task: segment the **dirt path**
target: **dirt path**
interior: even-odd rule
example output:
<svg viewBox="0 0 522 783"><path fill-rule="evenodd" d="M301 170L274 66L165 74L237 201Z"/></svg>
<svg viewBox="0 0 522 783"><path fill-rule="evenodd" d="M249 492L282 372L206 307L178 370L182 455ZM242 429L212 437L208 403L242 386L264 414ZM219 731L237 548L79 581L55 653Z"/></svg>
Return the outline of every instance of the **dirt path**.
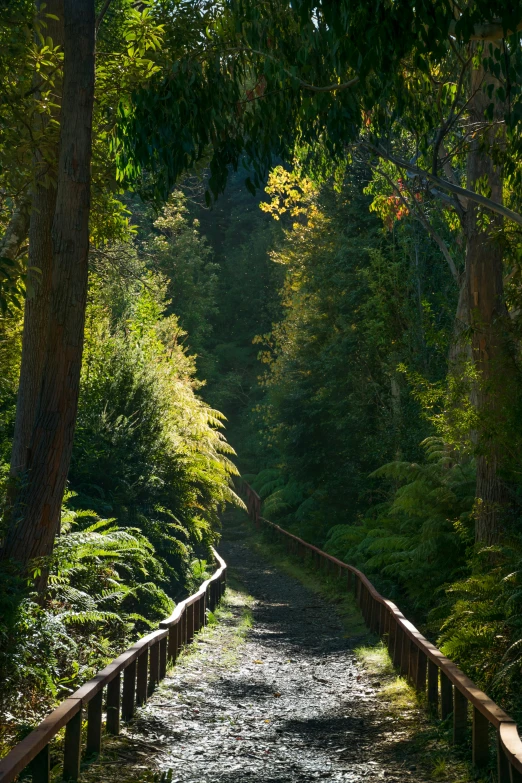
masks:
<svg viewBox="0 0 522 783"><path fill-rule="evenodd" d="M125 737L108 750L108 763L91 767L88 779L107 781L109 769L124 765L135 781L140 769L173 770L172 780L187 783L257 783L302 782L323 779L351 781L428 781L411 761L411 752L403 747L409 731L398 723L379 694L381 683L366 673L357 662L353 649L360 639L348 638L341 622L332 614L332 607L293 578L276 569L238 540L221 543L220 550L234 574L251 598L232 592L221 623L203 631L195 652L182 659L125 733Z"/></svg>

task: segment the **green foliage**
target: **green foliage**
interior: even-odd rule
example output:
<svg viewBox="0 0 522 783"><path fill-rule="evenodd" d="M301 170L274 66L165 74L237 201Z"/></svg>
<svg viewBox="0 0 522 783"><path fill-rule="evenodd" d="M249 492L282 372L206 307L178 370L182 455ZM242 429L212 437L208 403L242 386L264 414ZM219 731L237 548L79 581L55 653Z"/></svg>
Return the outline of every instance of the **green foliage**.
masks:
<svg viewBox="0 0 522 783"><path fill-rule="evenodd" d="M357 524L361 515L383 500L383 491L370 476L379 466L393 459L415 459L422 455L418 445L430 429L402 369L404 365L434 382L444 379L451 316L438 310L434 320L428 307L444 292L450 300L454 297L448 272L417 227L407 223L392 234L382 232L379 222L368 212L368 199L361 193L366 171L354 169L338 193L330 183L301 197L300 217L272 257L287 273L282 298L286 316L269 334L258 338L264 349L259 356L268 368L264 378L266 394L261 410L265 425L263 438L270 467L254 481L265 501L265 512L311 541L323 544L331 527L338 524ZM437 343L429 337L434 327L441 333Z"/></svg>
<svg viewBox="0 0 522 783"><path fill-rule="evenodd" d="M153 225L155 232L145 243L143 249L149 260L149 265L167 277L166 295L169 301L166 314L175 313L179 319L182 328L186 333L186 339L191 351L201 356L212 330L212 321L218 310L216 305L219 266L211 260L211 250L199 230L199 220L189 220L186 199L181 192L176 191L171 196Z"/></svg>
<svg viewBox="0 0 522 783"><path fill-rule="evenodd" d="M520 675L522 668L522 624L521 620L522 578L522 544L517 530L502 546L478 548L471 561L471 573L465 578L452 583L447 589L445 598L433 612L430 619L433 627L440 628L439 643L443 652L463 666L467 673L494 698L499 699L515 719L519 719L521 711L519 689Z"/></svg>
<svg viewBox="0 0 522 783"><path fill-rule="evenodd" d="M330 530L326 544L328 551L346 561L357 565L382 587L384 593L405 599L420 616L424 616L440 598L442 587L467 570L466 555L473 542L474 467L472 463L464 464L455 463L444 444L437 438L428 438L424 444L427 458L425 462L417 463L394 461L375 471L373 477L385 480L392 491L391 500L381 504L355 525L337 525Z"/></svg>
<svg viewBox="0 0 522 783"><path fill-rule="evenodd" d="M0 595L2 618L0 629L0 674L3 686L0 692L0 707L4 716L0 738L0 746L25 726L36 723L55 701L65 697L135 640L138 633L147 631L172 611L174 605L160 585L168 586L162 566L151 544L139 530L119 527L113 520L99 519L93 511L74 512L65 507L62 517L62 530L49 563L34 564L35 571L44 567L48 572L48 589L44 602L36 602L36 596L7 563L3 562L0 574Z"/></svg>
<svg viewBox="0 0 522 783"><path fill-rule="evenodd" d="M234 453L222 434L222 415L209 407L197 396L194 361L183 348L184 334L175 315L164 315L171 302L166 298L169 284L167 278L147 269L144 263L134 258L134 268L141 276L129 278L124 286L107 271L105 277L93 278L87 316L86 342L81 395L70 482L77 494L75 506L95 509L99 514L115 516L119 523L139 528L153 544L163 563L172 594L184 587L194 546L206 551L216 539L219 511L226 502L239 502L231 487L231 476L237 472L229 457ZM164 268L175 278L186 257L180 254L172 271L165 263ZM188 253L187 264L189 270L193 259Z"/></svg>
<svg viewBox="0 0 522 783"><path fill-rule="evenodd" d="M269 255L281 235L281 227L259 210L260 198L252 196L242 185L240 174L231 173L225 194L210 210L192 204L189 209L199 222L199 229L207 239L218 267L216 289L216 309L210 316L210 328L205 339L203 351L197 361L198 375L207 381L201 391L204 400L227 415L227 436L238 452L238 463L242 470L254 471L264 464L264 453L257 439L258 416L251 411L263 398L263 390L258 383L259 365L257 360L258 346L254 341L256 336L268 332L273 322L280 318L280 302L279 289L282 283L284 270L278 265L271 262Z"/></svg>

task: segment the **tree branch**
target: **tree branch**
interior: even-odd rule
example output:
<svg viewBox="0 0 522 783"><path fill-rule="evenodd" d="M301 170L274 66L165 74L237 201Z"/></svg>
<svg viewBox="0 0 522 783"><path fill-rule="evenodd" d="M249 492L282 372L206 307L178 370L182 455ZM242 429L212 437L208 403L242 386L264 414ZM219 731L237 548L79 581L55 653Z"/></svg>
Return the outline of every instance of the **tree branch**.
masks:
<svg viewBox="0 0 522 783"><path fill-rule="evenodd" d="M470 36L470 40L491 41L497 41L522 30L522 21L517 25L515 30L507 30L505 34L501 21L502 20L494 20L493 22L484 24L475 25ZM451 21L449 31L451 36L456 37L456 29L457 21Z"/></svg>
<svg viewBox="0 0 522 783"><path fill-rule="evenodd" d="M95 29L96 35L98 32L104 17L112 1L113 0L105 0L105 1L96 19L95 24Z"/></svg>
<svg viewBox="0 0 522 783"><path fill-rule="evenodd" d="M359 78L357 75L347 82L341 83L334 83L330 85L322 86L316 86L309 83L292 73L289 69L282 65L280 61L275 57L266 52L250 48L247 50L252 53L271 60L281 67L282 71L299 83L300 87L307 90L318 93L331 92L343 90L350 88L359 82ZM241 51L245 51L245 49L236 49L228 50L228 52Z"/></svg>
<svg viewBox="0 0 522 783"><path fill-rule="evenodd" d="M421 178L428 180L438 186L440 189L468 199L522 226L522 215L492 200L466 188L454 184L434 175L430 172L419 168L386 152L380 148L375 146L368 142L364 141L360 144L378 157L405 169L412 174Z"/></svg>

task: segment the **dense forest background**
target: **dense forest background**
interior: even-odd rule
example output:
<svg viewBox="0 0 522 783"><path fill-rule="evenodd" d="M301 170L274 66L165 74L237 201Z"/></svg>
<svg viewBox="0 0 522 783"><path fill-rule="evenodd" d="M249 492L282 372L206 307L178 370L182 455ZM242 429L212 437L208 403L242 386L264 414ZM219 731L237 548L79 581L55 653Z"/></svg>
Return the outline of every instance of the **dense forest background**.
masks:
<svg viewBox="0 0 522 783"><path fill-rule="evenodd" d="M0 24L0 546L0 752L50 708L161 617L205 575L227 506L242 507L238 477L245 477L261 494L265 516L363 570L384 594L395 600L474 680L517 716L522 710L517 682L522 670L522 561L520 456L522 280L520 143L522 118L522 8L518 2L395 2L370 13L368 3L255 2L68 2L4 2Z"/></svg>

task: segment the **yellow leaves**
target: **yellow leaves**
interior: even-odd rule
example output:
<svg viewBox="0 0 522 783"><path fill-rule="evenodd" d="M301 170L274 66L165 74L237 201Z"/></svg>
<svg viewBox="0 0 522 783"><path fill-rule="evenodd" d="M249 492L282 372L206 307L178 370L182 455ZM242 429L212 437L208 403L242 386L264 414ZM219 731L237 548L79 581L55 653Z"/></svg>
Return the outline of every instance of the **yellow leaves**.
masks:
<svg viewBox="0 0 522 783"><path fill-rule="evenodd" d="M278 165L270 172L268 184L264 191L272 198L270 202L262 202L259 207L265 212L272 214L275 220L279 220L282 215L288 213L293 217L306 214L310 208L312 199L317 195L318 189L309 177L303 176L297 167L289 171Z"/></svg>

